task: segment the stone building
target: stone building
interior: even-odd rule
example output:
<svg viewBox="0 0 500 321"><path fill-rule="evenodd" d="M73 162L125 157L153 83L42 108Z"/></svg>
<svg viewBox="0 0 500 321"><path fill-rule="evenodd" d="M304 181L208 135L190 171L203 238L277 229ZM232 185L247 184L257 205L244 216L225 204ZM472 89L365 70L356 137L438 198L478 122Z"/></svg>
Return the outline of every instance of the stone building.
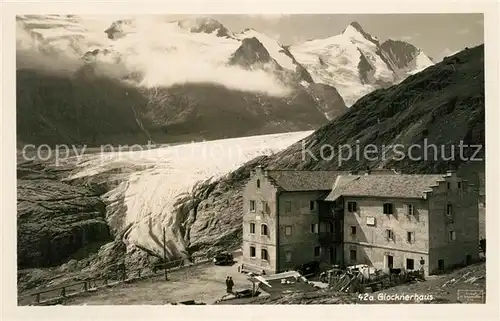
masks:
<svg viewBox="0 0 500 321"><path fill-rule="evenodd" d="M421 268L421 260L426 274L478 259L478 191L451 171L444 175L403 175L389 170L365 172L360 175L348 172L330 171L267 171L257 167L243 191L243 264L249 269L274 273L294 268L298 265L314 261L344 265L367 264L380 269L401 268L412 270Z"/></svg>

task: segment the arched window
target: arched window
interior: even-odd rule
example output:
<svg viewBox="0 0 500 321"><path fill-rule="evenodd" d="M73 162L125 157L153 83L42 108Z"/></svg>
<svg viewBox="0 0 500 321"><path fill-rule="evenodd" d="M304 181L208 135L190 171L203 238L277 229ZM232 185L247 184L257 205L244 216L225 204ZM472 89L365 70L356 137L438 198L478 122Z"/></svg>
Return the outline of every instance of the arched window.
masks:
<svg viewBox="0 0 500 321"><path fill-rule="evenodd" d="M268 234L268 228L266 224L261 224L261 235L263 235L267 236Z"/></svg>
<svg viewBox="0 0 500 321"><path fill-rule="evenodd" d="M257 188L260 188L260 179L257 179Z"/></svg>
<svg viewBox="0 0 500 321"><path fill-rule="evenodd" d="M268 261L269 259L268 253L266 249L261 249L261 259L264 260Z"/></svg>

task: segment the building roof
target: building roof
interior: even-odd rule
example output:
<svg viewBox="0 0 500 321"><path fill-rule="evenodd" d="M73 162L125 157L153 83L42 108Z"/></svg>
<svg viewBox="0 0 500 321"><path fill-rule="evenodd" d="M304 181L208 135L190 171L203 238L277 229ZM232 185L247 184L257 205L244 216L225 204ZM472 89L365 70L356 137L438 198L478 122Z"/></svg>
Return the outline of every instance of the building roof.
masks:
<svg viewBox="0 0 500 321"><path fill-rule="evenodd" d="M335 171L314 171L280 170L269 170L267 173L268 177L272 179L279 187L286 191L327 191L331 190L334 182L339 175L347 175L349 172Z"/></svg>
<svg viewBox="0 0 500 321"><path fill-rule="evenodd" d="M361 175L339 176L333 185L332 192L324 199L328 201L333 201L342 196L364 196L396 198L424 198L424 191L431 191L431 186L436 186L438 181L443 180L445 175L441 174L437 175L402 175Z"/></svg>

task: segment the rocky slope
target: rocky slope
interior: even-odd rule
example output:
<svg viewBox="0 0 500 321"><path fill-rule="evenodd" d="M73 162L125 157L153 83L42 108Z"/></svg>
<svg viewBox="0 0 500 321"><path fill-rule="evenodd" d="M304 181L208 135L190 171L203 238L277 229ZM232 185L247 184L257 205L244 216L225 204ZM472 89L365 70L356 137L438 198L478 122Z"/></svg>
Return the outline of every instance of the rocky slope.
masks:
<svg viewBox="0 0 500 321"><path fill-rule="evenodd" d="M29 162L20 165L18 169L17 194L18 262L18 268L36 266L45 267L59 265L80 249L90 244L103 244L111 239L109 228L105 220L105 206L98 194L87 188L68 185L60 182L60 173L47 171L42 164Z"/></svg>

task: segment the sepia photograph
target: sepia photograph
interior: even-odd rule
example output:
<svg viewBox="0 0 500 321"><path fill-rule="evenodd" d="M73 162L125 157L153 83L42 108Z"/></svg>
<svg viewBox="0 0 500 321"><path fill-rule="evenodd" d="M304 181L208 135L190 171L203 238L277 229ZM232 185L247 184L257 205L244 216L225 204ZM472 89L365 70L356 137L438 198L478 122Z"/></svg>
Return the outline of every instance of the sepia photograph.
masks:
<svg viewBox="0 0 500 321"><path fill-rule="evenodd" d="M17 306L234 305L482 304L487 302L486 216L485 73L485 14L472 12L389 13L197 14L91 13L15 14L15 115L8 130L15 132L16 162L14 189L17 198L15 232L17 291Z"/></svg>

